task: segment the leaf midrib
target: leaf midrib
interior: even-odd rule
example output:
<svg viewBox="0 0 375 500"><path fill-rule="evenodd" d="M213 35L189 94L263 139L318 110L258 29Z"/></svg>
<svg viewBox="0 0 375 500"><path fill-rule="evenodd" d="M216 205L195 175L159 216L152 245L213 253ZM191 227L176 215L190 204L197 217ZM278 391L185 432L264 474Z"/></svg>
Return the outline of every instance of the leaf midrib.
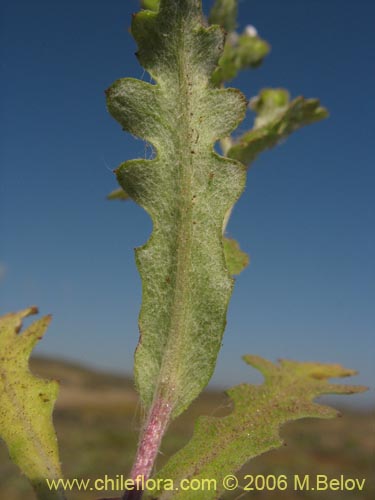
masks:
<svg viewBox="0 0 375 500"><path fill-rule="evenodd" d="M192 182L194 170L194 158L192 153L193 145L191 112L192 106L189 88L189 79L186 60L186 24L183 19L179 30L181 34L179 42L179 49L178 82L179 86L178 99L179 106L176 107L176 115L180 132L177 136L175 151L175 156L178 160L179 168L180 189L176 193L179 209L180 219L178 223L175 278L170 285L175 289L171 307L171 318L168 326L166 347L164 351L159 374L159 379L156 389L157 393L170 404L175 407L181 394L178 385L180 381L179 373L181 365L177 358L181 358L182 341L186 334L188 309L186 305L191 287L188 276L190 266L192 245Z"/></svg>

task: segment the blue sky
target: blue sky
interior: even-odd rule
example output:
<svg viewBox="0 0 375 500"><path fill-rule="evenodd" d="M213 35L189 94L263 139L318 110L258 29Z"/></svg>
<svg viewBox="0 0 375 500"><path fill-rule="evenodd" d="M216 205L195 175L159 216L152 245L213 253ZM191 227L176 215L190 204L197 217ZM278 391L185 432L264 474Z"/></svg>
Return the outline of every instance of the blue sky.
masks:
<svg viewBox="0 0 375 500"><path fill-rule="evenodd" d="M137 320L141 290L132 250L146 241L152 228L148 216L134 204L109 203L104 196L116 186L111 170L127 159L148 154L142 142L124 133L106 111L104 91L116 78L128 76L148 79L134 56L136 48L128 30L131 13L139 9L137 0L87 1L79 0L59 2L17 0L1 4L1 20L0 170L0 313L17 310L36 303L42 313L52 313L55 319L37 352L77 360L86 364L130 373L138 337ZM370 0L347 1L299 0L245 0L240 3L240 28L252 23L273 48L261 68L245 73L234 82L249 98L266 86L287 87L293 96L318 97L331 113L330 119L300 131L277 148L262 155L250 170L246 190L235 209L228 231L251 256L251 265L237 280L228 316L228 324L213 383L227 387L240 382L260 380L253 371L240 361L241 354L254 353L273 359L280 357L342 363L361 372L354 381L372 386L374 378L374 152L375 74L373 65L375 4ZM374 396L353 396L352 402L369 401Z"/></svg>

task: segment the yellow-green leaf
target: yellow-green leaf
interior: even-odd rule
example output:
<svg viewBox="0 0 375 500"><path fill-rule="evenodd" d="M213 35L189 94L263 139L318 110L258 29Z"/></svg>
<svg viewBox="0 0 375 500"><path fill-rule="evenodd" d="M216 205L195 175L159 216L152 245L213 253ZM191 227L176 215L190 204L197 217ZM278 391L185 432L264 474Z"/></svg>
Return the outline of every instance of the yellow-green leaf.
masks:
<svg viewBox="0 0 375 500"><path fill-rule="evenodd" d="M210 500L218 498L223 490L223 478L228 474L233 474L250 459L267 451L281 446L283 442L279 432L281 426L287 422L307 417L328 418L337 416L338 412L332 408L315 403L314 398L326 394L350 394L365 391L366 387L328 383L328 379L355 375L355 371L346 369L339 365L299 362L283 360L275 364L260 357L247 355L243 359L249 364L261 371L265 379L262 385L242 384L227 391L233 403L233 412L225 417L202 417L198 419L192 439L184 448L171 458L155 477L172 479L177 487L182 479L199 479L208 478L216 480L217 489L209 491L159 491L157 498L161 500L172 498L176 500Z"/></svg>
<svg viewBox="0 0 375 500"><path fill-rule="evenodd" d="M273 147L293 132L302 127L326 118L328 114L327 110L321 106L318 99L306 99L302 97L298 97L289 103L289 94L283 89L264 89L259 96L250 102L251 106L258 116L255 121L255 127L251 130L239 138L227 153L230 158L237 159L249 167L258 155L265 150Z"/></svg>
<svg viewBox="0 0 375 500"><path fill-rule="evenodd" d="M157 11L159 7L160 0L141 0L141 4L142 8L153 11Z"/></svg>
<svg viewBox="0 0 375 500"><path fill-rule="evenodd" d="M56 437L52 421L52 413L58 390L57 382L44 380L35 376L30 372L28 364L29 357L35 344L42 338L50 322L50 316L43 317L21 332L23 318L37 313L37 309L32 307L20 312L8 314L0 318L0 435L7 445L12 460L17 464L33 485L40 500L55 500L64 498L63 492L48 491L45 480L62 478Z"/></svg>

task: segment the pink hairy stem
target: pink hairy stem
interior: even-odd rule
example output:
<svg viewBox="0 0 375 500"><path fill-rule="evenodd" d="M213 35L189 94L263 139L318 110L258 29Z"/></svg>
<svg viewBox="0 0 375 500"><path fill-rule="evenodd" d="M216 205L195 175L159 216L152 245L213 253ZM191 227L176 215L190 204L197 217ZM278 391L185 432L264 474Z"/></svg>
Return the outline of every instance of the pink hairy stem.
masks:
<svg viewBox="0 0 375 500"><path fill-rule="evenodd" d="M169 424L172 407L166 400L157 397L152 406L146 423L143 429L134 464L130 473L130 477L134 482L136 489L127 491L122 495L122 500L137 500L142 498L145 483L151 475L152 471L160 446L163 437Z"/></svg>

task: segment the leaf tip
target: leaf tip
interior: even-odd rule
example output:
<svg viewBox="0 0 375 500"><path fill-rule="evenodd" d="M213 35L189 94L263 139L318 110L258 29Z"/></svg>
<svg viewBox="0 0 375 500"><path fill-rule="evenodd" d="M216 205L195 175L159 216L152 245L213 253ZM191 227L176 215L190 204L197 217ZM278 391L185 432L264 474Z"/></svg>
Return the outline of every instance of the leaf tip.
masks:
<svg viewBox="0 0 375 500"><path fill-rule="evenodd" d="M274 374L278 371L278 366L270 361L266 359L256 355L251 355L250 354L242 356L242 359L249 365L259 370L266 378Z"/></svg>

